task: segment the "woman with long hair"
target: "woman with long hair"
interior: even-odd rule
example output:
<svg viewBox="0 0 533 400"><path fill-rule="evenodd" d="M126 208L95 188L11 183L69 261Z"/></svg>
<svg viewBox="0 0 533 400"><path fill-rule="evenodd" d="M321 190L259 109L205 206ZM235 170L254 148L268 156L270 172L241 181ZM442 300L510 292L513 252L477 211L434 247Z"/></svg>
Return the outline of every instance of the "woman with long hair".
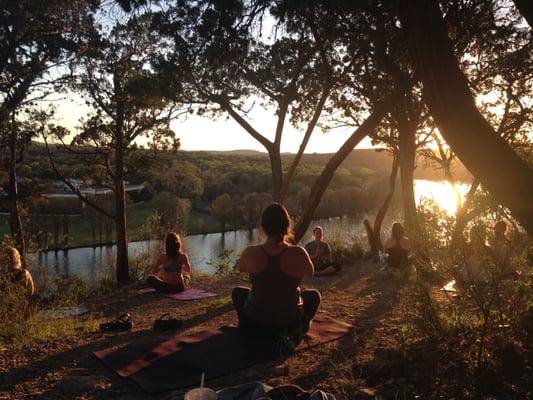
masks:
<svg viewBox="0 0 533 400"><path fill-rule="evenodd" d="M147 284L155 288L156 291L162 293L175 293L185 291L185 285L183 272L190 272L191 269L188 257L183 251L183 245L180 236L172 231L167 236L165 242L165 252L159 255L152 267L152 273L147 279Z"/></svg>
<svg viewBox="0 0 533 400"><path fill-rule="evenodd" d="M233 289L232 298L239 320L239 327L248 333L264 336L275 337L282 335L289 329L299 329L302 333L308 330L309 326L317 311L321 300L320 293L316 290L301 290L300 285L303 277L311 277L314 273L314 267L307 252L301 247L290 244L291 220L285 207L278 203L270 204L263 212L260 226L266 237L264 244L246 247L237 263L239 271L249 273L251 288L239 287Z"/></svg>
<svg viewBox="0 0 533 400"><path fill-rule="evenodd" d="M26 289L28 296L33 296L35 289L33 280L30 272L22 266L21 257L19 251L14 247L6 246L0 249L0 265L3 272L8 275L11 281L21 285Z"/></svg>
<svg viewBox="0 0 533 400"><path fill-rule="evenodd" d="M391 237L387 239L384 245L385 252L387 253L387 264L390 268L397 269L405 268L409 263L409 253L411 250L411 243L409 239L404 236L404 229L402 224L398 222L395 222L392 227L391 232Z"/></svg>

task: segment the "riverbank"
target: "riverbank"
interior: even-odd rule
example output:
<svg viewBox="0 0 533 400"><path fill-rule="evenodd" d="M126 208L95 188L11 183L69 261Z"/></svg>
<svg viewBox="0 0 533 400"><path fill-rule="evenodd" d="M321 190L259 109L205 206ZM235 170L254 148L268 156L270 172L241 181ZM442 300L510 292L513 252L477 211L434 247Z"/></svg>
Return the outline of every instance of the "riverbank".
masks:
<svg viewBox="0 0 533 400"><path fill-rule="evenodd" d="M102 239L100 239L100 229L98 220L93 221L95 225L93 233L93 224L90 217L76 216L69 216L68 228L69 236L68 244L62 243L55 245L53 235L53 228L51 222L47 248L42 250L48 251L67 250L85 247L96 247L110 245L114 245L114 230L111 230L111 240L106 240L105 227L103 228ZM145 224L148 218L154 211L147 202L134 203L128 206L128 237L130 241L140 241L149 238L149 234L145 228ZM192 209L188 219L186 233L190 235L197 234L204 234L221 232L220 223L212 216ZM0 237L9 234L9 220L8 216L3 216L0 220ZM227 231L237 228L229 225ZM62 220L60 229L64 229Z"/></svg>

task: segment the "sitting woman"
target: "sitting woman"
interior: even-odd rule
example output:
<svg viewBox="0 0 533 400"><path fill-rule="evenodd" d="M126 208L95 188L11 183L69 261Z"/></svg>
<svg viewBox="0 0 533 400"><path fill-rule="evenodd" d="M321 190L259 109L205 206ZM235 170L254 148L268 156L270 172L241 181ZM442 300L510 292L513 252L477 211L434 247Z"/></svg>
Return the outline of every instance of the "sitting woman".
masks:
<svg viewBox="0 0 533 400"><path fill-rule="evenodd" d="M404 229L401 223L395 222L392 227L391 233L391 237L386 240L384 246L385 251L387 254L387 266L393 269L402 269L408 266L409 262L409 253L412 247L409 239L404 236Z"/></svg>
<svg viewBox="0 0 533 400"><path fill-rule="evenodd" d="M237 264L239 271L249 273L251 288L239 287L233 289L232 298L239 320L239 327L248 333L273 339L278 338L289 331L298 331L301 335L308 330L311 322L317 312L321 299L320 293L316 290L301 290L300 285L303 277L311 277L314 273L313 265L306 251L302 247L288 244L288 237L291 231L291 220L283 205L275 203L267 207L263 212L261 219L261 228L267 237L263 245L249 246L244 250Z"/></svg>
<svg viewBox="0 0 533 400"><path fill-rule="evenodd" d="M491 243L492 253L498 270L499 278L505 280L515 280L519 275L513 265L512 258L512 246L507 234L508 226L506 222L501 220L494 225L494 237Z"/></svg>
<svg viewBox="0 0 533 400"><path fill-rule="evenodd" d="M309 255L313 263L315 271L314 276L321 276L332 275L341 270L341 264L337 262L333 262L331 248L328 242L323 240L323 228L317 225L313 230L314 239L306 244L305 248Z"/></svg>
<svg viewBox="0 0 533 400"><path fill-rule="evenodd" d="M190 272L191 269L187 255L182 252L183 245L178 234L172 232L167 235L165 245L165 253L160 254L154 263L152 269L152 273L147 279L147 284L155 289L158 293L175 293L185 291L185 282L183 272Z"/></svg>
<svg viewBox="0 0 533 400"><path fill-rule="evenodd" d="M491 254L491 248L487 245L486 232L485 228L479 224L471 228L469 236L470 236L470 241L466 243L463 263L459 267L457 271L460 285L464 286L468 284L482 284L488 282L489 274L485 267Z"/></svg>
<svg viewBox="0 0 533 400"><path fill-rule="evenodd" d="M29 298L33 295L35 290L33 280L30 272L26 269L22 267L21 258L20 254L16 248L9 246L2 248L0 256L0 264L4 273L6 273L9 278L14 284L19 284L26 289Z"/></svg>

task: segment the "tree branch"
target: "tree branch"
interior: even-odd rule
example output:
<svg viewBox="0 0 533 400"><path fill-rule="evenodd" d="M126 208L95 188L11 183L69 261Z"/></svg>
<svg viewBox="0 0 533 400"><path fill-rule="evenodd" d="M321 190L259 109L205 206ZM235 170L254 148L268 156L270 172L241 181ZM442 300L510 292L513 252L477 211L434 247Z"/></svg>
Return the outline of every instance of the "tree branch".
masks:
<svg viewBox="0 0 533 400"><path fill-rule="evenodd" d="M50 161L51 166L54 171L73 193L77 195L80 200L102 214L113 220L116 220L116 215L110 213L105 210L99 206L94 202L84 195L59 171L56 165L50 150L46 135L42 131L41 134L46 148L48 157Z"/></svg>

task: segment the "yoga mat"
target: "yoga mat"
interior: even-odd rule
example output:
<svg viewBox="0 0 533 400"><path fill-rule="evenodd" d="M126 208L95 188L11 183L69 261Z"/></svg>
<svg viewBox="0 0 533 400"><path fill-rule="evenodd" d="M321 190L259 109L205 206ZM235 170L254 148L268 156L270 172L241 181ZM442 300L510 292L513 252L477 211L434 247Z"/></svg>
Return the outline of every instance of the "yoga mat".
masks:
<svg viewBox="0 0 533 400"><path fill-rule="evenodd" d="M218 294L208 292L200 289L188 288L182 292L176 293L157 293L165 297L184 301L201 299L205 298L214 297ZM155 288L147 287L149 288L140 289L139 292L142 293L156 293Z"/></svg>
<svg viewBox="0 0 533 400"><path fill-rule="evenodd" d="M198 385L201 373L205 372L207 379L211 379L242 370L255 365L276 359L279 355L272 348L269 343L257 338L245 337L237 327L229 326L218 329L211 329L180 337L174 337L165 341L155 341L148 343L130 344L122 348L112 348L92 353L121 377L132 379L146 392L152 394L193 385ZM305 340L295 350L301 350L338 339L350 332L352 325L334 319L324 314L318 314L313 322Z"/></svg>

